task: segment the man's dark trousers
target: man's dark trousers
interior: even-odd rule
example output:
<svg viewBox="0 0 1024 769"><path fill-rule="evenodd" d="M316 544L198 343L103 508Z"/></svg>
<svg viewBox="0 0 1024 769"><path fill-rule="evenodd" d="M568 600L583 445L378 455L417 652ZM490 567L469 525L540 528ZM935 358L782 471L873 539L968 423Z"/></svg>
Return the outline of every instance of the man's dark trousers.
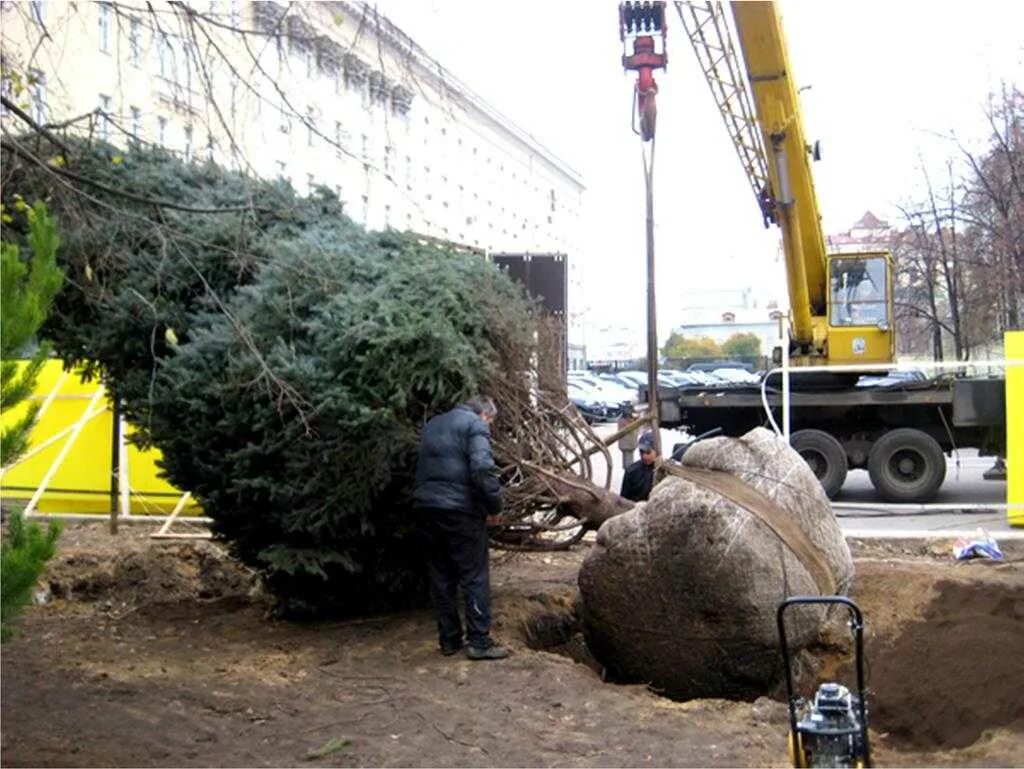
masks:
<svg viewBox="0 0 1024 769"><path fill-rule="evenodd" d="M422 507L417 513L422 516L428 546L428 565L434 599L437 607L439 635L442 646L455 649L462 644L463 632L457 605L458 589L461 585L464 594L467 644L484 649L491 645L490 632L491 617L490 604L488 541L485 519L476 513Z"/></svg>

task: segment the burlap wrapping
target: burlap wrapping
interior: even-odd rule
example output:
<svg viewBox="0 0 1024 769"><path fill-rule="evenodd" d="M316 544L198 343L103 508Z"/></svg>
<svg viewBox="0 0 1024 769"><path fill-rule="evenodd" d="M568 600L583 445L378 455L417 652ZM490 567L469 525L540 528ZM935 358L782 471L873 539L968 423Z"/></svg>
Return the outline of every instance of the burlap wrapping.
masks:
<svg viewBox="0 0 1024 769"><path fill-rule="evenodd" d="M674 697L754 697L775 685L781 670L775 616L779 602L788 595L845 593L854 575L851 554L821 486L800 456L772 433L759 427L741 438L718 438L701 442L687 452L682 470L657 484L649 501L607 521L598 531L597 544L585 559L579 578L585 638L593 654L616 679L646 682ZM802 609L789 615L787 632L794 650L805 646L817 636L824 616L823 611Z"/></svg>

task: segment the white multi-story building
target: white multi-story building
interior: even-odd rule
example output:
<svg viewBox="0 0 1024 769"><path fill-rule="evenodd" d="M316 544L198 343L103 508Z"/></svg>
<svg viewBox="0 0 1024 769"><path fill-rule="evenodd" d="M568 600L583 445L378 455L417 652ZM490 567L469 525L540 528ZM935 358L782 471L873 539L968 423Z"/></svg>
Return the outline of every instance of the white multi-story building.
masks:
<svg viewBox="0 0 1024 769"><path fill-rule="evenodd" d="M286 177L301 194L322 184L337 193L352 217L374 229L394 227L485 251L562 253L568 255L570 306L582 307L579 222L583 185L579 175L460 81L372 6L347 2L178 2L3 2L3 84L39 123L53 123L94 112L80 127L119 146L138 141L161 145L195 161L210 160L264 177ZM569 342L575 342L583 324L577 313L570 311Z"/></svg>

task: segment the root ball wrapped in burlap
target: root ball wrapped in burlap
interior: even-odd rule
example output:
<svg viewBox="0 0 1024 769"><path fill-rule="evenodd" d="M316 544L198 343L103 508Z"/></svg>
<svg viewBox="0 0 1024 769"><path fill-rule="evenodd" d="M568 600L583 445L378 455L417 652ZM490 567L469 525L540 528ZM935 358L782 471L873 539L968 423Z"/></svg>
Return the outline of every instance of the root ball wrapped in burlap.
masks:
<svg viewBox="0 0 1024 769"><path fill-rule="evenodd" d="M789 595L846 593L854 570L849 549L821 486L801 457L777 436L759 427L741 438L716 438L699 443L687 452L683 464L654 488L649 501L607 521L598 532L597 544L584 561L579 578L585 639L593 654L615 679L646 682L673 697L756 697L776 685L781 667L775 616L779 603ZM803 648L818 635L825 615L822 610L802 608L787 615L787 634L793 649Z"/></svg>

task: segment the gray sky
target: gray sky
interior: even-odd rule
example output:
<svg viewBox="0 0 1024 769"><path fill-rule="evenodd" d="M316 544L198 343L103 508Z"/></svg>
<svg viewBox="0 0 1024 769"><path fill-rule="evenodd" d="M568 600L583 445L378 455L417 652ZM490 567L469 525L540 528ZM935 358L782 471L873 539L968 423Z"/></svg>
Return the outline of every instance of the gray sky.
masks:
<svg viewBox="0 0 1024 769"><path fill-rule="evenodd" d="M813 167L825 233L844 231L867 210L895 220L896 206L921 197L922 161L936 183L945 176L945 159L959 153L948 137L953 132L972 149L983 147L987 132L984 111L987 95L1003 81L1024 85L1024 5L1012 2L861 1L783 0L781 5L793 69L801 95L808 141L821 140L824 160ZM643 194L639 141L629 128L633 78L621 70L616 2L524 0L503 4L453 0L389 0L378 7L468 85L578 170L587 185L582 216L583 253L573 256L583 265L586 299L592 314L643 329L645 296ZM660 88L656 169L657 271L660 334L682 320L683 292L742 285L781 285L777 229L764 230L753 197L674 9L669 6L669 70L657 76Z"/></svg>

